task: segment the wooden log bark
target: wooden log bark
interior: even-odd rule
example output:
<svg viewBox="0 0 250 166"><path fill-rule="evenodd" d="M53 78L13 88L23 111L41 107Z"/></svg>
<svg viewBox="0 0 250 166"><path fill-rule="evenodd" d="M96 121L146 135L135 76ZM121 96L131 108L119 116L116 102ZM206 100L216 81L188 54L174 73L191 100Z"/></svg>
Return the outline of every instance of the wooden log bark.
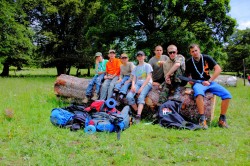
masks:
<svg viewBox="0 0 250 166"><path fill-rule="evenodd" d="M80 78L63 74L59 76L58 76L55 82L54 87L54 91L55 93L58 97L69 98L70 100L79 104L83 104L82 101L84 99L85 95L85 91L87 87L90 80L91 79ZM195 122L198 120L198 112L196 104L191 90L192 89L183 87L181 90L181 94L178 99L182 101L183 102L183 106L181 110L181 114L188 119ZM208 92L207 91L205 98L204 97L205 110L205 114L209 122L213 119L214 113L215 97L212 93ZM145 100L146 104L148 109L155 110L155 108L158 103L159 97L159 93L160 91L157 86L153 86L152 90L150 91ZM172 99L171 95L169 98ZM146 110L149 111L151 110Z"/></svg>

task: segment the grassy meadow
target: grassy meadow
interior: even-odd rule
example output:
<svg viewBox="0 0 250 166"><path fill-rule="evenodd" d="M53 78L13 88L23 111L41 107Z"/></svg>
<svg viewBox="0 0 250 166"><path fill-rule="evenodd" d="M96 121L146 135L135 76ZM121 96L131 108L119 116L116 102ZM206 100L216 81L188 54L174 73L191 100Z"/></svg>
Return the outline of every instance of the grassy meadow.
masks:
<svg viewBox="0 0 250 166"><path fill-rule="evenodd" d="M217 97L215 113L215 118L210 125L208 130L192 131L184 130L166 129L156 125L150 125L147 123L141 123L133 126L121 133L121 139L117 142L115 133L96 133L92 135L87 135L81 130L77 132L72 132L68 129L58 128L52 125L49 118L51 110L56 107L60 107L67 104L57 99L53 91L56 73L55 69L28 69L18 72L11 71L12 78L0 78L0 98L1 102L0 107L0 165L66 165L156 165L250 165L250 86L243 86L243 79L238 79L237 87L226 87L233 94L233 100L231 101L227 116L230 129L220 129L216 124L218 119L220 108L220 99ZM6 115L6 110L12 110L13 114L10 119Z"/></svg>

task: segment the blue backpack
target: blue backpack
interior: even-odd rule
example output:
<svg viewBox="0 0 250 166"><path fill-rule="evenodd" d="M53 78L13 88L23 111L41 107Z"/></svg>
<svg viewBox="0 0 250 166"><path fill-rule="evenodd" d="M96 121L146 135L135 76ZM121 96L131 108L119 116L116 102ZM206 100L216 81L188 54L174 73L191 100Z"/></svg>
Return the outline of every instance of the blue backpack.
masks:
<svg viewBox="0 0 250 166"><path fill-rule="evenodd" d="M109 114L105 112L98 112L94 113L91 115L92 119L91 119L94 123L96 130L96 131L105 132L117 132L117 138L119 141L120 137L120 132L128 128L130 124L130 119L129 114L130 108L129 106L125 106L121 112L122 113L113 113Z"/></svg>
<svg viewBox="0 0 250 166"><path fill-rule="evenodd" d="M72 123L73 118L74 114L68 111L61 108L54 108L51 112L50 119L51 123L55 125L55 126L64 127Z"/></svg>

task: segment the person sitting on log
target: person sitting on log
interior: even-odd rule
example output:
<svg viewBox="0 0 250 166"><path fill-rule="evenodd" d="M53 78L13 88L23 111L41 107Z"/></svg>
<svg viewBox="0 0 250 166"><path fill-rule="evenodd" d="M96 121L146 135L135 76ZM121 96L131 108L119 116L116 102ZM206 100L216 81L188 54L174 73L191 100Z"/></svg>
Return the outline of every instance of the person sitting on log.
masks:
<svg viewBox="0 0 250 166"><path fill-rule="evenodd" d="M153 70L151 65L145 62L144 63L145 58L145 54L143 51L139 51L136 55L139 62L139 64L133 69L132 74L133 77L132 82L131 88L126 97L127 100L129 105L131 105L135 112L136 111L137 112L136 119L136 123L139 123L141 119L141 115L145 102L145 98L151 89L152 87L152 72ZM135 100L135 95L136 95L138 96L137 101L137 105Z"/></svg>
<svg viewBox="0 0 250 166"><path fill-rule="evenodd" d="M132 76L131 73L135 66L134 65L132 62L128 62L129 59L127 54L123 53L120 58L122 63L120 67L120 75L118 80L114 88L113 98L117 100L118 101L117 104L119 104L119 101L122 100L127 93L128 89L131 85L132 80Z"/></svg>
<svg viewBox="0 0 250 166"><path fill-rule="evenodd" d="M215 82L214 81L219 75L222 71L221 68L213 58L208 55L202 54L201 54L199 45L197 44L191 44L189 47L189 52L192 56L191 58L186 61L186 75L194 79L198 80L202 80L202 83L195 83L190 81L189 83L191 84L194 91L194 95L196 102L198 111L200 115L199 121L199 125L202 126L203 129L207 129L208 127L206 122L206 118L204 114L204 100L205 92L208 91L220 97L221 97L222 101L221 106L221 111L218 123L219 127L225 128L229 127L226 121L226 115L230 100L232 97L229 91L222 86ZM210 70L214 70L214 72L212 76L210 76L209 71Z"/></svg>
<svg viewBox="0 0 250 166"><path fill-rule="evenodd" d="M100 100L105 100L111 98L113 93L113 89L119 77L120 73L120 67L121 63L120 59L115 58L116 54L115 50L109 50L109 55L108 53L109 59L106 65L106 75L104 77L105 80L102 85L100 96Z"/></svg>
<svg viewBox="0 0 250 166"><path fill-rule="evenodd" d="M156 56L154 56L150 59L148 63L152 66L153 70L152 74L153 84L151 85L155 86L154 85L158 86L164 82L165 81L164 77L163 68L163 63L169 58L165 55L161 55L163 54L163 50L162 46L158 45L159 46L156 46L154 51L155 55Z"/></svg>
<svg viewBox="0 0 250 166"><path fill-rule="evenodd" d="M83 101L83 103L88 103L89 100L92 95L92 91L95 84L95 90L94 94L92 98L92 100L97 100L99 97L99 95L101 84L104 78L106 69L106 63L109 61L105 59L104 60L101 52L97 52L95 55L95 75L91 80L86 90L85 97Z"/></svg>
<svg viewBox="0 0 250 166"><path fill-rule="evenodd" d="M165 82L161 84L160 89L162 90L161 91L159 95L159 102L158 104L160 105L167 101L170 94L171 95L172 95L172 91L174 92L173 99L178 99L180 95L180 86L186 86L181 84L183 82L176 76L183 75L185 71L185 57L180 54L178 54L178 51L176 46L174 45L170 45L167 47L167 51L169 56L167 60L163 63L163 69L165 78Z"/></svg>

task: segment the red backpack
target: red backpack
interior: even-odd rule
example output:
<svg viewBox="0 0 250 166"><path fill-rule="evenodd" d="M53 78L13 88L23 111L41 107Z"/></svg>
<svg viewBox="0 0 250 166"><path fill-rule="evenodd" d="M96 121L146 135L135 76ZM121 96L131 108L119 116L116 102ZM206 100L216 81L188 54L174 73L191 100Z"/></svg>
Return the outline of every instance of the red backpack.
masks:
<svg viewBox="0 0 250 166"><path fill-rule="evenodd" d="M90 112L90 111L97 112L105 112L109 114L112 113L120 113L120 111L119 111L115 108L116 104L116 101L112 98L109 99L105 101L106 100L97 100L93 102L92 102L90 106L84 109L85 111Z"/></svg>

